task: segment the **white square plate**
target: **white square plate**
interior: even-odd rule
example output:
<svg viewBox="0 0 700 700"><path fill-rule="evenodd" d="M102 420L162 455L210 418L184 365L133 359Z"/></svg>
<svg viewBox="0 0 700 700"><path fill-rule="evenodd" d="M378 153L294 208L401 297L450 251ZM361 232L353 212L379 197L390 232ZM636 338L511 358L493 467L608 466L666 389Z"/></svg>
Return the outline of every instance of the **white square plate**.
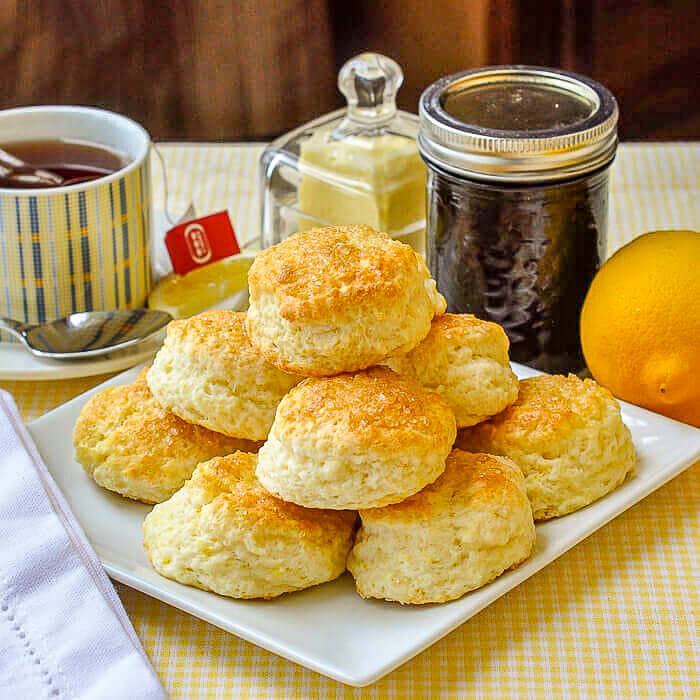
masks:
<svg viewBox="0 0 700 700"><path fill-rule="evenodd" d="M141 522L150 508L119 497L97 487L74 460L70 435L79 412L90 395L106 387L133 381L139 369L131 369L34 421L29 429L49 469L69 503L110 576L275 653L346 684L361 686L374 682L445 635L692 464L700 458L700 430L623 403L623 417L632 432L639 459L637 474L613 493L578 512L538 525L534 554L523 565L499 577L496 581L449 604L410 606L363 600L356 594L348 573L334 582L269 601L236 601L175 583L159 576L150 566L141 545ZM525 367L513 366L520 378L537 373Z"/></svg>

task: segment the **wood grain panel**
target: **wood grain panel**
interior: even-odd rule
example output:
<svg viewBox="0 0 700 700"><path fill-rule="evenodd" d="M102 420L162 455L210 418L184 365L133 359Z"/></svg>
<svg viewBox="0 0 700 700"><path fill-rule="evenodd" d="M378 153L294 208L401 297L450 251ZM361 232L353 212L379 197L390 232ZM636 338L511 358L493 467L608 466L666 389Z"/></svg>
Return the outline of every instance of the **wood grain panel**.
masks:
<svg viewBox="0 0 700 700"><path fill-rule="evenodd" d="M262 3L267 6L261 11L260 2L247 1L237 3L234 14L231 2L220 2L213 8L193 2L187 24L195 28L187 45L180 48L183 71L191 82L191 88L183 92L183 108L194 129L220 138L254 124L256 134L276 134L332 108L335 103L335 64L332 52L325 2L318 0L292 0ZM186 33L181 28L179 37Z"/></svg>
<svg viewBox="0 0 700 700"><path fill-rule="evenodd" d="M337 3L334 19L339 66L354 54L368 50L382 52L400 63L405 73L404 86L399 94L399 106L410 111L417 111L418 100L423 89L442 75L488 63L491 46L489 31L490 0L434 0L430 3L423 0L357 0L352 3Z"/></svg>
<svg viewBox="0 0 700 700"><path fill-rule="evenodd" d="M623 139L658 138L700 138L700 106L694 93L700 71L700 14L695 0L627 0L512 0L511 24L514 36L511 62L559 66L591 76L609 87L617 97L621 112L620 133Z"/></svg>
<svg viewBox="0 0 700 700"><path fill-rule="evenodd" d="M345 60L362 50L376 50L393 57L402 65L406 78L398 100L401 107L415 112L421 91L441 75L480 65L506 63L558 65L593 76L611 88L621 102L623 138L700 138L700 104L695 95L700 63L700 17L697 0L386 0L177 0L0 0L0 107L42 103L91 103L129 114L146 125L156 138L225 139L265 138L277 134L343 103L335 87L336 72Z"/></svg>
<svg viewBox="0 0 700 700"><path fill-rule="evenodd" d="M288 129L334 106L335 63L326 0L180 0L174 3L133 0L1 0L0 11L0 108L31 103L92 103L125 113L144 123L156 138L228 139L266 137Z"/></svg>
<svg viewBox="0 0 700 700"><path fill-rule="evenodd" d="M697 2L640 0L624 3L607 0L596 0L592 26L592 74L605 82L618 98L621 108L621 131L626 138L700 138L700 103L696 92L700 74L700 7Z"/></svg>

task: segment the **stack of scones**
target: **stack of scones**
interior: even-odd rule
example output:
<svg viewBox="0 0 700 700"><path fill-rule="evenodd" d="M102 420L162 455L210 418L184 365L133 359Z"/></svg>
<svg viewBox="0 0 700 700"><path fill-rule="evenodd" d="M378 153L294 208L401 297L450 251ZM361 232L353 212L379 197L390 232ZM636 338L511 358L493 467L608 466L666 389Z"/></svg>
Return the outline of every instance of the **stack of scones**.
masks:
<svg viewBox="0 0 700 700"><path fill-rule="evenodd" d="M634 468L635 452L615 398L592 381L570 376L539 376L519 383L509 365L507 336L498 325L467 315L449 314L422 259L409 247L365 225L310 229L258 254L249 272L250 309L247 313L217 310L169 323L163 348L134 384L98 392L84 407L73 432L77 459L100 486L155 506L143 521L144 546L154 567L164 577L235 598L269 598L332 580L349 569L361 596L415 604L449 601L485 584L529 557L535 541L534 520L560 516L591 503L619 485Z"/></svg>

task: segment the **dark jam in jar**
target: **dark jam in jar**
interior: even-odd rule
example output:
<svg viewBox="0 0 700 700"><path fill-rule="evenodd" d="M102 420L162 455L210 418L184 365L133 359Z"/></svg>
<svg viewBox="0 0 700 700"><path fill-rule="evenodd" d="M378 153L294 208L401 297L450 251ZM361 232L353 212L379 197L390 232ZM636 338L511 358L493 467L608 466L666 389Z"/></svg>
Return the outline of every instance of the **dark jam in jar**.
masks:
<svg viewBox="0 0 700 700"><path fill-rule="evenodd" d="M617 106L610 92L590 79L563 71L523 66L505 66L468 71L438 80L421 96L419 148L428 168L427 254L429 267L452 313L468 313L501 324L510 338L510 359L550 372L577 372L584 368L579 332L579 316L587 290L605 254L608 200L608 173L616 151Z"/></svg>
<svg viewBox="0 0 700 700"><path fill-rule="evenodd" d="M428 229L430 233L428 255L430 267L451 312L470 313L503 326L509 336L511 359L544 370L559 372L580 370L584 365L579 340L579 314L587 289L604 256L607 215L607 170L571 181L533 187L491 184L461 180L432 168L429 175Z"/></svg>

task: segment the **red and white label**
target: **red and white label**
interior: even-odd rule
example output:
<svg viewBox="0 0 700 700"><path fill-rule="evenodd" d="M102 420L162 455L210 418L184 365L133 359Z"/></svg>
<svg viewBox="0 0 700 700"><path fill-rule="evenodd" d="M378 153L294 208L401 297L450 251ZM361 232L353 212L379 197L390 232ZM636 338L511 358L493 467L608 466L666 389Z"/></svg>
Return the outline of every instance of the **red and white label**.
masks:
<svg viewBox="0 0 700 700"><path fill-rule="evenodd" d="M165 242L175 273L182 275L194 269L240 252L234 229L231 222L227 211L223 211L179 224L167 232L165 236Z"/></svg>

